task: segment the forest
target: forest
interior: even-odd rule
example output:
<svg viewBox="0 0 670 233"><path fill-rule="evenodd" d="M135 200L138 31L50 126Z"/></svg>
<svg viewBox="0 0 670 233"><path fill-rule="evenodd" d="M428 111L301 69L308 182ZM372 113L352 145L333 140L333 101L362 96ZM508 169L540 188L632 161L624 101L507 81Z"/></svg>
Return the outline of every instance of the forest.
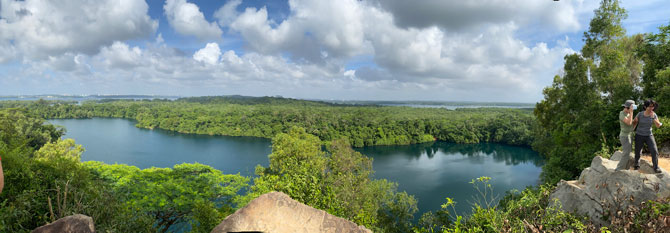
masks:
<svg viewBox="0 0 670 233"><path fill-rule="evenodd" d="M528 226L541 227L552 232L572 232L597 231L596 227L580 217L549 206L549 195L554 186L548 184L528 188L520 192L511 191L499 201L483 195L481 202L472 202L473 214L465 217L457 215L453 207L458 203L448 197L438 211L424 213L416 222L417 200L412 196L397 190L397 184L383 179L370 179L373 172L371 158L353 150L346 139L332 140L327 146L317 137L306 132L305 128L295 127L284 133L278 133L272 140L272 153L268 155L269 167L257 166L255 180L236 174L227 174L203 164L178 164L171 168L156 168L140 169L134 166L119 164L112 165L95 161L81 162L80 157L85 149L70 139L60 139L64 129L45 123L43 119L28 116L24 109L0 109L0 149L6 185L0 196L0 232L26 232L59 218L77 213L88 215L94 219L97 232L171 232L175 231L208 232L225 217L259 195L272 191L282 191L296 200L367 227L375 232L515 232L524 231ZM611 227L616 229L625 227L634 231L647 229L647 223L670 210L670 203L649 202L630 215L631 224ZM490 192L492 188L488 182L491 177L480 177L471 181L474 190Z"/></svg>
<svg viewBox="0 0 670 233"><path fill-rule="evenodd" d="M589 166L593 157L597 155L607 157L620 147L618 113L623 110L622 105L628 98L639 104L648 99L653 99L661 105L655 111L662 123L667 124L670 110L667 106L670 102L670 25L660 26L658 33L652 33L628 35L622 23L627 16L626 10L620 6L619 1L610 1L606 0L601 2L601 6L594 11L595 15L590 22L588 31L584 32L584 45L578 53L566 55L562 75L555 76L551 85L543 89L544 99L537 104L534 110L540 133L533 140L533 148L546 157L548 161L543 170L542 180L551 183L556 183L561 179L568 180L575 179L584 168ZM652 130L659 147L670 147L670 131L666 126Z"/></svg>
<svg viewBox="0 0 670 233"><path fill-rule="evenodd" d="M198 97L182 98L174 101L166 100L118 100L88 101L81 103L61 101L0 101L0 108L25 108L31 115L47 119L68 118L113 117L135 119L138 127L151 129L157 128L185 133L237 136L250 136L270 138L279 133L285 133L293 127L303 127L309 133L317 136L324 141L347 138L354 147L381 145L402 145L426 142L437 140L460 143L498 142L513 145L523 145L530 146L535 121L530 109L516 109L488 108L451 110L436 108L342 105L323 102L270 97L221 96L223 97Z"/></svg>
<svg viewBox="0 0 670 233"><path fill-rule="evenodd" d="M532 109L512 109L490 108L449 110L445 109L377 106L361 106L271 97L196 97L173 100L111 100L78 102L56 101L0 101L0 153L7 185L0 195L0 232L27 232L51 220L74 213L82 213L94 217L99 232L165 232L180 227L196 232L207 232L227 215L253 198L270 191L281 191L301 202L363 225L376 232L518 232L534 229L550 232L644 232L659 230L647 224L670 214L669 200L649 201L621 215L611 216L612 226L600 229L584 218L550 206L549 196L557 181L573 179L598 155L606 157L620 148L618 114L624 101L630 98L638 103L651 97L661 104L657 112L665 126L653 131L660 148L670 146L669 116L670 90L670 25L661 26L657 33L628 35L621 22L628 16L618 1L603 0L583 35L584 45L577 53L565 55L564 69L543 92L544 98ZM472 203L472 215L460 217L452 211L455 201L447 197L439 211L426 213L414 224L413 215L417 210L415 197L397 190L397 183L369 178L373 171L370 159L350 148L377 145L400 145L425 142L434 140L461 143L491 142L530 146L547 159L541 177L543 184L517 192L511 191L497 203L488 201ZM79 157L84 149L73 141L60 139L65 130L45 123L43 119L110 117L134 119L141 128L158 128L185 133L273 138L269 167L257 167L255 179L233 174L226 174L203 164L182 164L169 168L142 169L125 165L110 165L98 162L80 162ZM472 179L473 188L479 191L488 190L490 177Z"/></svg>

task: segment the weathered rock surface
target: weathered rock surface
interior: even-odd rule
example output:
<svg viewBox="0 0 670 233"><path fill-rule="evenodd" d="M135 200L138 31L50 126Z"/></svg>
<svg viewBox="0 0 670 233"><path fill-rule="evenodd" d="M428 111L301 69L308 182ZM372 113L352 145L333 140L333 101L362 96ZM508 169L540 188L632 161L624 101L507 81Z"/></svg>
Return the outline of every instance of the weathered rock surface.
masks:
<svg viewBox="0 0 670 233"><path fill-rule="evenodd" d="M615 171L618 161L605 159L597 155L592 161L591 166L583 170L578 180L559 182L557 189L550 195L550 200L558 199L564 210L586 215L590 217L592 221L601 225L609 225L607 220L603 220L602 216L611 215L619 210L623 210L630 204L638 205L642 202L670 196L670 173L662 169L662 173L654 173L651 163L643 159L639 160L640 170L625 170ZM622 152L616 152L611 159L621 159Z"/></svg>
<svg viewBox="0 0 670 233"><path fill-rule="evenodd" d="M32 233L91 233L95 232L94 223L92 218L88 216L79 214L75 214L70 216L64 217L50 224L39 227L32 231Z"/></svg>
<svg viewBox="0 0 670 233"><path fill-rule="evenodd" d="M345 219L334 216L325 212L306 205L292 199L286 194L279 192L272 192L261 196L253 200L246 206L238 210L233 214L224 219L212 232L213 233L252 231L269 232L273 233L294 232L316 232L341 233L372 232L363 226L359 226Z"/></svg>
<svg viewBox="0 0 670 233"><path fill-rule="evenodd" d="M668 142L664 143L660 145L659 146L659 153L665 155L670 155L670 143L666 143Z"/></svg>

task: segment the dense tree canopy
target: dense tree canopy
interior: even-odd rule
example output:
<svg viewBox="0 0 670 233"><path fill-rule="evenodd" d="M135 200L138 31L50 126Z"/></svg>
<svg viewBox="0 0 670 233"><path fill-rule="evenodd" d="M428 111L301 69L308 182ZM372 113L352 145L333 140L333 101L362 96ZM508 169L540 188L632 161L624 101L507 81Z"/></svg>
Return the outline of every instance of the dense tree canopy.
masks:
<svg viewBox="0 0 670 233"><path fill-rule="evenodd" d="M146 232L167 231L171 225L181 223L181 227L190 226L193 232L208 232L228 214L238 207L240 191L248 185L249 178L236 175L225 175L209 166L198 164L185 164L177 165L173 168L153 168L141 170L136 167L124 165L109 165L99 162L80 163L80 158L84 149L81 145L77 145L72 139L59 140L64 130L49 124L44 124L43 120L26 116L20 109L0 110L0 148L6 185L0 196L0 232L28 232L39 226L46 224L56 219L77 213L92 216L97 232Z"/></svg>
<svg viewBox="0 0 670 233"><path fill-rule="evenodd" d="M662 26L660 34L636 35L628 36L621 23L627 16L626 11L619 4L618 0L603 0L590 23L588 31L584 33L585 44L580 54L571 54L566 56L562 75L555 77L552 85L543 89L544 99L537 104L534 112L540 126L534 142L534 148L549 158L541 177L547 182L554 183L561 179L571 179L579 175L582 169L588 166L592 158L597 154L608 156L620 144L618 137L619 133L618 112L622 109L621 104L630 98L640 103L646 98L653 98L662 104L670 102L670 98L664 96L664 91L670 82L664 83L669 54L666 36L668 32ZM663 127L654 131L658 143L664 145L670 142L669 131ZM662 106L657 112L661 117L661 122L667 122L663 118L665 111Z"/></svg>
<svg viewBox="0 0 670 233"><path fill-rule="evenodd" d="M108 165L101 162L90 161L83 164L104 180L108 181L113 184L113 189L109 191L128 194L123 198L131 208L143 211L155 219L159 231L165 232L169 230L174 231L180 229L170 229L172 225L188 223L198 232L209 232L224 217L233 212L239 201L238 192L248 185L248 178L237 175L227 175L206 165L198 164L182 164L176 165L172 168L151 168L141 170L137 167L120 164ZM213 217L216 221L209 221L209 219L202 219L202 212L206 212L209 218Z"/></svg>
<svg viewBox="0 0 670 233"><path fill-rule="evenodd" d="M314 101L296 100L272 97L246 98L234 97L199 97L185 98L174 101L161 100L143 101L122 100L114 101L74 103L41 101L27 102L18 101L0 102L0 107L21 107L37 116L45 118L69 118L114 117L128 118L137 120L137 126L143 128L158 128L186 133L239 136L252 136L270 138L280 133L285 133L295 126L304 128L308 133L318 136L322 141L329 142L336 139L348 138L352 146L357 147L377 145L402 145L439 140L458 143L496 142L514 145L531 145L534 122L533 117L529 110L492 108L447 110L449 109L375 106L337 105Z"/></svg>
<svg viewBox="0 0 670 233"><path fill-rule="evenodd" d="M273 138L272 152L269 156L270 161L269 168L257 167L257 173L259 177L255 179L249 199L271 191L282 191L296 200L316 208L325 210L334 215L346 218L380 232L406 232L411 230L413 215L417 210L417 201L411 196L404 192L396 192L397 184L384 180L374 180L370 178L373 172L371 159L353 150L346 140L338 140L331 142L326 151L322 150L322 143L316 136L308 134L301 128L292 128L288 134L282 133Z"/></svg>
<svg viewBox="0 0 670 233"><path fill-rule="evenodd" d="M94 218L98 232L115 231L150 231L152 223L150 219L145 218L123 204L115 193L106 191L112 188L109 184L102 181L81 165L79 158L83 150L71 140L59 140L63 130L48 124L43 124L43 120L32 118L17 110L0 110L0 149L5 179L5 187L0 197L0 232L26 232L59 218L76 213L86 214Z"/></svg>
<svg viewBox="0 0 670 233"><path fill-rule="evenodd" d="M548 205L552 185L561 179L573 179L598 155L607 156L619 146L618 113L624 100L631 99L640 102L648 97L657 100L661 105L657 112L665 126L653 131L659 146L670 146L669 108L663 106L670 102L670 25L659 27L659 33L628 35L621 22L628 16L617 0L602 0L584 35L585 44L579 53L566 55L563 70L543 92L544 97L533 110L488 108L450 110L446 109L349 105L271 97L196 97L173 100L105 100L96 102L36 101L0 101L0 152L5 172L5 188L0 197L0 232L26 232L55 219L75 213L82 213L93 217L99 232L151 232L181 229L208 233L221 219L253 198L271 191L282 191L298 201L366 226L377 232L462 232L466 231L487 232L520 231L541 227L548 231L596 231L595 226L575 216ZM472 215L465 218L449 211L455 202L450 199L437 212L425 214L416 226L411 223L418 201L404 192L398 192L396 183L371 178L373 172L371 159L353 150L351 146L398 145L426 142L434 140L462 143L496 142L514 145L531 145L548 159L542 173L543 181L550 184L507 195L497 206L474 204ZM60 140L65 130L45 123L41 118L111 117L135 119L139 128L158 128L186 133L273 138L269 167L256 167L257 177L246 193L250 178L226 174L201 164L183 164L168 168L140 169L132 166L94 162L80 163L80 157L85 149L70 140ZM670 213L670 204L666 201L645 203L629 220L632 224L611 226L616 230L638 232L650 230L645 223Z"/></svg>

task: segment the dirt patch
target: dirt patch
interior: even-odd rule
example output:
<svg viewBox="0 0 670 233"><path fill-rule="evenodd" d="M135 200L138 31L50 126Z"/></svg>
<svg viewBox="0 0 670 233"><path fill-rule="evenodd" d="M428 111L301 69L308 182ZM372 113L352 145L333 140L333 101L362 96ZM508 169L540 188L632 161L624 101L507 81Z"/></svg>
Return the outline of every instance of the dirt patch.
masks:
<svg viewBox="0 0 670 233"><path fill-rule="evenodd" d="M666 171L670 171L670 158L666 157L663 157L659 156L659 167L665 170ZM649 155L642 155L641 158L646 160L650 162L651 164L651 156Z"/></svg>

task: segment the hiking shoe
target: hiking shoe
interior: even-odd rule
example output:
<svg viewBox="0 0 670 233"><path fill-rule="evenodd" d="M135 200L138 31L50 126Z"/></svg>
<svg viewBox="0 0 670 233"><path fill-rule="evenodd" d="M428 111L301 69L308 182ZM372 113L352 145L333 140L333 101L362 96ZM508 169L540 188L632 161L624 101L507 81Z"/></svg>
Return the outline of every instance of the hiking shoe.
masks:
<svg viewBox="0 0 670 233"><path fill-rule="evenodd" d="M657 173L662 173L661 169L659 168L657 168L653 170Z"/></svg>
<svg viewBox="0 0 670 233"><path fill-rule="evenodd" d="M633 168L634 170L638 170L639 169L639 165L635 165Z"/></svg>

